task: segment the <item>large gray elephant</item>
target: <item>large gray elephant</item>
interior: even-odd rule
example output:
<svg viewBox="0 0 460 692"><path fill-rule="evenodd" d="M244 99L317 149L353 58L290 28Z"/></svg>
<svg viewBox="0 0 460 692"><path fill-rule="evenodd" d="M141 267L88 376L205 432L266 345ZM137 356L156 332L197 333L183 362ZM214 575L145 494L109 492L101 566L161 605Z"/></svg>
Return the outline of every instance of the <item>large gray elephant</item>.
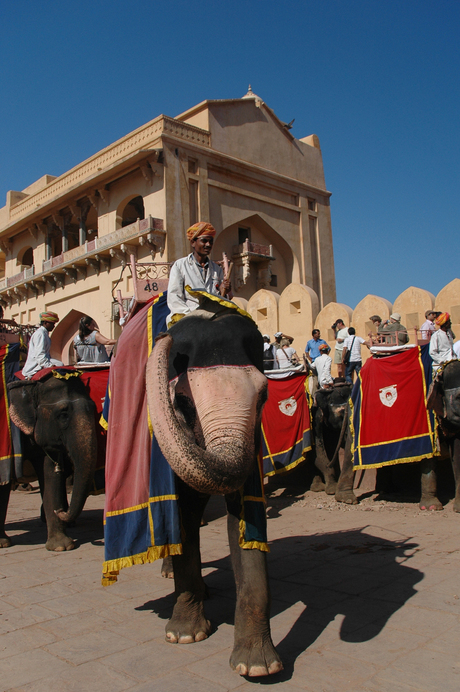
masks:
<svg viewBox="0 0 460 692"><path fill-rule="evenodd" d="M166 627L166 640L172 643L187 643L207 638L212 629L204 613L205 586L201 574L199 531L203 510L211 494L224 494L227 500L229 543L237 590L234 649L230 661L231 667L242 675L259 676L279 672L283 667L271 639L269 619L270 601L267 571L266 553L258 549L246 549L240 546L240 516L233 508L247 477L256 468L259 445L262 409L267 396L267 382L263 372L263 339L254 322L232 310L214 311L211 304L211 312L200 309L182 319L165 334L158 338L147 365L146 380L149 408L157 412L152 421L155 436L165 457L178 477L178 492L182 526L186 528L182 554L172 558L177 599L172 616Z"/></svg>
<svg viewBox="0 0 460 692"><path fill-rule="evenodd" d="M61 379L51 376L44 380L11 382L8 386L10 401L10 418L25 436L23 454L29 458L34 467L40 484L47 527L47 539L45 547L51 551L71 550L75 543L66 533L66 525L76 519L82 510L91 486L96 466L97 450L95 407L79 377ZM0 547L7 547L11 543L4 530L11 483L0 485ZM69 508L66 491L66 478L73 465L74 484Z"/></svg>
<svg viewBox="0 0 460 692"><path fill-rule="evenodd" d="M460 361L454 360L446 365L434 386L434 390L428 401L428 407L433 409L438 417L440 438L447 444L452 464L455 483L455 495L453 507L455 512L460 512ZM421 497L419 505L420 509L442 510L443 506L437 496L436 464L439 457L421 460ZM335 496L337 501L349 504L357 504L358 500L353 491L354 476L352 454L352 434L348 431L345 447L345 457ZM352 413L348 410L348 417Z"/></svg>

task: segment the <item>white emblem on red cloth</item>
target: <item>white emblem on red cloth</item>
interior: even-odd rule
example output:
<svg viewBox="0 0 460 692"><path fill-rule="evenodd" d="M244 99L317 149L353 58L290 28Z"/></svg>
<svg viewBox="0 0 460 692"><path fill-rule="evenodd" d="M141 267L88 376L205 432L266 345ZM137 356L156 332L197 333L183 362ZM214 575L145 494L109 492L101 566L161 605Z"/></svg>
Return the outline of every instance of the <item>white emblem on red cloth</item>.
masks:
<svg viewBox="0 0 460 692"><path fill-rule="evenodd" d="M279 408L282 413L288 416L293 416L297 408L297 403L295 398L291 396L291 398L283 400L279 402Z"/></svg>
<svg viewBox="0 0 460 692"><path fill-rule="evenodd" d="M397 385L392 385L380 389L379 392L380 399L383 404L388 407L392 407L395 402L396 402L397 398Z"/></svg>

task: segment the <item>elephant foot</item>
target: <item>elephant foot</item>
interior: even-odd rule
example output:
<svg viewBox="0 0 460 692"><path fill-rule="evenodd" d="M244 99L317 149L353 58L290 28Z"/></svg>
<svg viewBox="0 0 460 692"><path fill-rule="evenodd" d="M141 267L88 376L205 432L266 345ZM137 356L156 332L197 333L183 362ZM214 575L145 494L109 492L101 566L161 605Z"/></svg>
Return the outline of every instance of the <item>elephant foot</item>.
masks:
<svg viewBox="0 0 460 692"><path fill-rule="evenodd" d="M163 559L163 561L161 571L161 575L163 578L172 579L174 578L174 572L173 565L172 556L168 556Z"/></svg>
<svg viewBox="0 0 460 692"><path fill-rule="evenodd" d="M326 484L325 491L327 495L335 495L337 490L337 481L334 479L326 479Z"/></svg>
<svg viewBox="0 0 460 692"><path fill-rule="evenodd" d="M230 659L230 665L239 675L253 677L265 676L278 673L283 670L283 665L273 644L269 635L255 642L253 638L249 639L251 640L238 642L235 646Z"/></svg>
<svg viewBox="0 0 460 692"><path fill-rule="evenodd" d="M211 632L211 625L204 615L203 603L190 593L183 593L178 598L171 618L166 627L166 641L173 643L186 644L201 641L207 638Z"/></svg>
<svg viewBox="0 0 460 692"><path fill-rule="evenodd" d="M55 536L49 537L45 545L45 548L50 551L60 552L72 550L75 548L75 544L74 540L69 537L65 535L59 535Z"/></svg>
<svg viewBox="0 0 460 692"><path fill-rule="evenodd" d="M335 498L337 502L355 505L358 504L358 500L354 494L353 490L343 490L337 489L335 494Z"/></svg>
<svg viewBox="0 0 460 692"><path fill-rule="evenodd" d="M310 487L310 491L315 492L322 492L325 490L326 486L324 482L322 481L321 477L317 475L318 476L315 476Z"/></svg>
<svg viewBox="0 0 460 692"><path fill-rule="evenodd" d="M10 538L4 533L0 536L0 549L10 547L12 544L12 542Z"/></svg>
<svg viewBox="0 0 460 692"><path fill-rule="evenodd" d="M443 510L443 506L436 496L427 497L422 497L420 501L419 506L420 510L440 511Z"/></svg>

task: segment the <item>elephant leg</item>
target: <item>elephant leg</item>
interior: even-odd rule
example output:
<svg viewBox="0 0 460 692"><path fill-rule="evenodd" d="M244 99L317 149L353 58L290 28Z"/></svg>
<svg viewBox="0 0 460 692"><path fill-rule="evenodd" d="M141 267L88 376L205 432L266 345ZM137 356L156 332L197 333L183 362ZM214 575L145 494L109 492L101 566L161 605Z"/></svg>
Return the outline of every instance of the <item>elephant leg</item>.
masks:
<svg viewBox="0 0 460 692"><path fill-rule="evenodd" d="M174 577L174 572L173 565L172 556L168 556L163 559L161 571L161 576L165 578L173 579Z"/></svg>
<svg viewBox="0 0 460 692"><path fill-rule="evenodd" d="M337 484L335 469L331 464L325 448L323 435L324 429L324 425L322 415L317 416L315 435L316 438L315 443L316 448L315 465L317 469L321 472L325 480L325 492L329 495L335 495Z"/></svg>
<svg viewBox="0 0 460 692"><path fill-rule="evenodd" d="M194 490L185 485L182 481L177 480L181 516L181 522L185 532L185 537L182 544L182 555L173 555L172 562L175 583L176 601L172 616L166 626L166 641L173 643L187 644L206 639L211 631L210 622L205 618L203 602L206 589L201 573L201 559L199 539L199 531L202 516L209 497Z"/></svg>
<svg viewBox="0 0 460 692"><path fill-rule="evenodd" d="M358 504L358 500L353 491L354 479L353 460L351 451L352 439L351 433L348 431L345 447L344 456L344 461L338 482L335 497L336 501L348 504Z"/></svg>
<svg viewBox="0 0 460 692"><path fill-rule="evenodd" d="M12 545L11 539L6 535L5 531L5 527L6 517L10 494L11 488L11 482L4 485L0 485L0 548L6 548Z"/></svg>
<svg viewBox="0 0 460 692"><path fill-rule="evenodd" d="M237 597L235 620L234 648L230 658L230 666L240 674L253 677L274 674L284 669L271 638L269 617L270 605L270 597L267 568L266 553L256 549L242 549L239 544L239 518L228 512L228 532L232 563L235 577Z"/></svg>
<svg viewBox="0 0 460 692"><path fill-rule="evenodd" d="M460 437L456 437L450 441L450 451L453 469L455 484L455 495L454 504L453 508L455 512L460 512Z"/></svg>
<svg viewBox="0 0 460 692"><path fill-rule="evenodd" d="M47 550L60 552L73 549L75 546L73 539L65 534L66 523L60 520L54 511L68 506L67 499L65 481L66 475L63 464L55 465L53 461L45 455L43 467L43 506L46 519L47 529L47 541L45 545Z"/></svg>
<svg viewBox="0 0 460 692"><path fill-rule="evenodd" d="M437 481L435 468L436 464L436 458L430 458L421 460L421 499L419 504L420 510L442 510L443 508L442 504L437 497Z"/></svg>

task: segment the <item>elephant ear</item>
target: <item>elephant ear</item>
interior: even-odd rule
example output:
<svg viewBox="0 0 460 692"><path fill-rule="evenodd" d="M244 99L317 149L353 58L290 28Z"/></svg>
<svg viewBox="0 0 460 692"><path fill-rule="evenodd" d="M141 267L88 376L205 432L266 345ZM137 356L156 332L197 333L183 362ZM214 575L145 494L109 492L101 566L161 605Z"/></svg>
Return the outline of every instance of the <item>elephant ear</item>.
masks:
<svg viewBox="0 0 460 692"><path fill-rule="evenodd" d="M14 424L24 433L29 436L33 435L36 421L36 406L34 398L34 393L38 383L29 381L20 381L8 384L9 398L10 403L9 408L10 417Z"/></svg>
<svg viewBox="0 0 460 692"><path fill-rule="evenodd" d="M329 401L330 392L325 390L317 390L316 395L316 402L320 409L324 412L326 411Z"/></svg>

